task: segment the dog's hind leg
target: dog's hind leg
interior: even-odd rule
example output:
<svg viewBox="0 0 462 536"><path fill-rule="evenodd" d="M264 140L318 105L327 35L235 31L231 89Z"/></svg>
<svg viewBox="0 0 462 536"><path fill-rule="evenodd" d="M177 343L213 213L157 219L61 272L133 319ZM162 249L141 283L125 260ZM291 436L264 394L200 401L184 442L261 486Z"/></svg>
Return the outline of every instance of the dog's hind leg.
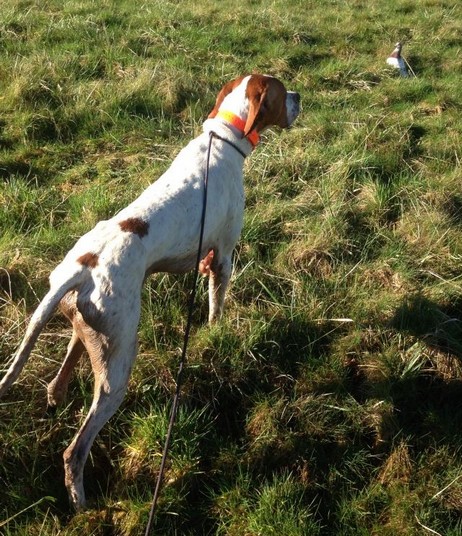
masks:
<svg viewBox="0 0 462 536"><path fill-rule="evenodd" d="M50 407L54 407L62 403L66 395L72 372L83 352L85 347L76 331L74 330L67 349L67 354L55 378L47 385L47 394L48 404Z"/></svg>
<svg viewBox="0 0 462 536"><path fill-rule="evenodd" d="M94 330L87 329L85 335L85 346L89 352L95 379L93 402L82 426L63 455L65 472L65 481L71 504L77 511L85 507L85 495L83 481L83 470L90 450L96 436L108 420L120 406L125 394L131 370L136 354L136 329L133 335L125 340L119 340L116 344Z"/></svg>

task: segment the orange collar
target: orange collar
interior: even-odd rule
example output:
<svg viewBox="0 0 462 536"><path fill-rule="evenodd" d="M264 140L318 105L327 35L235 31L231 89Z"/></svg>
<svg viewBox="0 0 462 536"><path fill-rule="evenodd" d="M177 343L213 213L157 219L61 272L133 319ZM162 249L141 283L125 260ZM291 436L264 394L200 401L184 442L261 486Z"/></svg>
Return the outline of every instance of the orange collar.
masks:
<svg viewBox="0 0 462 536"><path fill-rule="evenodd" d="M216 117L220 118L224 120L230 124L235 127L243 133L245 128L245 121L235 114L231 112L219 110ZM260 137L257 131L253 129L253 131L249 133L246 137L254 148L260 141Z"/></svg>

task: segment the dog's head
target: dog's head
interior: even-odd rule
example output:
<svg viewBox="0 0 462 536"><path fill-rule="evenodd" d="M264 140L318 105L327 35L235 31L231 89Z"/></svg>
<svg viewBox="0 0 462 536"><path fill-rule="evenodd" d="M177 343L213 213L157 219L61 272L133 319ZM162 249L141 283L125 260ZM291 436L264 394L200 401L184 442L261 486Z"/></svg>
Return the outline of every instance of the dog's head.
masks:
<svg viewBox="0 0 462 536"><path fill-rule="evenodd" d="M287 91L282 82L272 76L257 74L240 77L226 84L219 93L214 108L208 117L213 118L222 112L235 114L244 121L243 135L247 136L255 130L258 134L267 127L275 125L284 128L289 128L300 112L300 95L295 92Z"/></svg>

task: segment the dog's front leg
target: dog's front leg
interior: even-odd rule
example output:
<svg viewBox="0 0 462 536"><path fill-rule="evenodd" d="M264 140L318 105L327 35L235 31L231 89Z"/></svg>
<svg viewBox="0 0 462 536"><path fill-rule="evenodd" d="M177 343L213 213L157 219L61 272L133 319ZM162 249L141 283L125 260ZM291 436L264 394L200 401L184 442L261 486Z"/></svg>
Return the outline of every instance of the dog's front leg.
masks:
<svg viewBox="0 0 462 536"><path fill-rule="evenodd" d="M212 323L217 320L222 316L226 290L231 276L232 266L231 253L228 255L215 255L210 267L209 292L209 323Z"/></svg>

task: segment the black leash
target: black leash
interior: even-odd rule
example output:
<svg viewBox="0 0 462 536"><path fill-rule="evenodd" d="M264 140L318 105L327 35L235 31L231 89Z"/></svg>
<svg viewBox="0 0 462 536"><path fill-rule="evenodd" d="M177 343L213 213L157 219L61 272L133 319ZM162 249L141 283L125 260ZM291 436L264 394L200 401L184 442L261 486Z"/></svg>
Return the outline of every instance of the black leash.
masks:
<svg viewBox="0 0 462 536"><path fill-rule="evenodd" d="M201 260L201 252L202 248L205 223L210 160L212 143L214 137L229 144L245 158L246 156L243 151L230 141L211 131L210 132L204 176L204 182L203 203L200 228L199 242L196 262L193 281L188 306L188 314L183 345L177 377L175 392L171 409L169 423L166 436L158 475L155 488L148 521L146 529L145 536L149 536L151 529L154 515L162 482L174 424L178 410L183 373L186 362L186 355L192 321L199 269L199 264Z"/></svg>

